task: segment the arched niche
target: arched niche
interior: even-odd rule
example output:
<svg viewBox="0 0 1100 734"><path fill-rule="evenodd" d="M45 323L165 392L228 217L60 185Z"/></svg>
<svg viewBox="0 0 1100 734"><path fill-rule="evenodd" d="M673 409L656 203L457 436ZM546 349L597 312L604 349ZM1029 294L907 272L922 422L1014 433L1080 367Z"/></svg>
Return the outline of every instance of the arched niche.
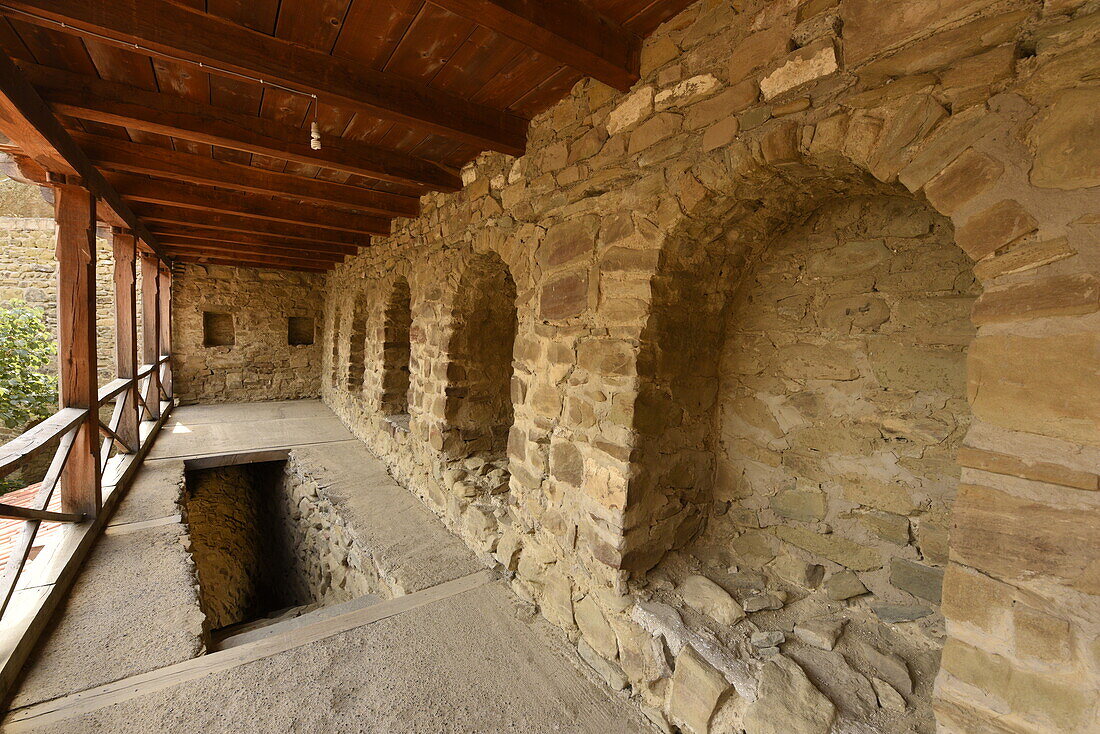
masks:
<svg viewBox="0 0 1100 734"><path fill-rule="evenodd" d="M406 279L400 278L393 285L383 312L382 335L382 364L380 406L383 413L389 417L407 415L409 411L410 369L411 348L410 335L412 320L410 287Z"/></svg>
<svg viewBox="0 0 1100 734"><path fill-rule="evenodd" d="M495 252L476 256L467 266L460 280L453 308L453 331L448 346L448 356L445 416L449 434L445 449L449 456L460 458L478 455L494 459L503 459L512 422L511 381L513 370L513 349L517 326L516 285L504 261Z"/></svg>

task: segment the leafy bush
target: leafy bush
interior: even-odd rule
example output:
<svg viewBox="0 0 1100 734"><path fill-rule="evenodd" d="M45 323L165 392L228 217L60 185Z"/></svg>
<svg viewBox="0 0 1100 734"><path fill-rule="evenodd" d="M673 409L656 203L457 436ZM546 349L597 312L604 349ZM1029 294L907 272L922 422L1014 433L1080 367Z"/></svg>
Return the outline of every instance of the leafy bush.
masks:
<svg viewBox="0 0 1100 734"><path fill-rule="evenodd" d="M0 304L0 422L9 429L21 429L54 413L57 409L57 381L55 376L49 373L48 367L56 349L54 338L46 326L42 310L31 307L20 300Z"/></svg>

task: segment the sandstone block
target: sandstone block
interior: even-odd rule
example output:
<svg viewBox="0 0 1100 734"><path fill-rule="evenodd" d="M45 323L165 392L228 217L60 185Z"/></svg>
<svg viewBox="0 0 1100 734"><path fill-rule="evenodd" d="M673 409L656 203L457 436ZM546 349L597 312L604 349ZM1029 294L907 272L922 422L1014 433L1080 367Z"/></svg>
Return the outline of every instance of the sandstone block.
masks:
<svg viewBox="0 0 1100 734"><path fill-rule="evenodd" d="M588 303L589 277L587 271L580 271L564 275L546 284L542 290L540 300L540 312L542 318L554 320L564 319L580 315L587 309Z"/></svg>
<svg viewBox="0 0 1100 734"><path fill-rule="evenodd" d="M734 624L745 616L745 612L737 602L720 586L704 576L694 575L689 577L678 587L677 592L689 606L725 625L730 625Z"/></svg>
<svg viewBox="0 0 1100 734"><path fill-rule="evenodd" d="M609 134L613 135L632 126L646 117L652 112L653 107L654 91L652 87L646 86L633 92L609 114L606 126Z"/></svg>
<svg viewBox="0 0 1100 734"><path fill-rule="evenodd" d="M780 516L803 522L816 522L824 519L826 511L826 496L824 492L816 492L796 490L784 490L771 497L770 504L773 510Z"/></svg>
<svg viewBox="0 0 1100 734"><path fill-rule="evenodd" d="M879 551L861 545L845 538L837 536L820 534L803 528L777 526L769 529L776 536L810 552L829 559L838 564L857 571L878 569L883 564Z"/></svg>
<svg viewBox="0 0 1100 734"><path fill-rule="evenodd" d="M895 544L903 546L909 544L909 519L903 516L890 513L872 511L860 514L858 518L861 525L873 534L882 539Z"/></svg>
<svg viewBox="0 0 1100 734"><path fill-rule="evenodd" d="M1100 336L1093 334L1067 334L1034 338L1003 335L976 338L969 351L969 380L968 395L975 415L994 424L1007 428L1100 445L1100 347Z"/></svg>
<svg viewBox="0 0 1100 734"><path fill-rule="evenodd" d="M550 227L538 250L539 263L545 268L554 268L590 254L594 250L595 236L600 221L594 216L574 218Z"/></svg>
<svg viewBox="0 0 1100 734"><path fill-rule="evenodd" d="M577 644L578 653L582 660L592 668L608 685L613 691L620 691L626 688L629 683L626 677L620 668L612 662L608 661L595 651L588 643L585 638L581 638Z"/></svg>
<svg viewBox="0 0 1100 734"><path fill-rule="evenodd" d="M781 65L760 81L760 86L765 99L770 99L790 90L834 73L839 69L835 48L831 39L821 39L790 54Z"/></svg>
<svg viewBox="0 0 1100 734"><path fill-rule="evenodd" d="M834 574L826 581L824 587L828 598L837 601L845 600L868 592L866 587L854 572L845 570Z"/></svg>
<svg viewBox="0 0 1100 734"><path fill-rule="evenodd" d="M575 621L583 637L599 655L608 660L615 660L618 656L617 638L606 618L598 605L590 595L578 601L574 606L574 615Z"/></svg>
<svg viewBox="0 0 1100 734"><path fill-rule="evenodd" d="M987 190L1000 179L1004 171L1003 163L971 149L965 152L939 174L925 185L924 191L930 203L940 212L947 215L953 214L970 201Z"/></svg>
<svg viewBox="0 0 1100 734"><path fill-rule="evenodd" d="M883 130L870 163L870 169L874 176L882 181L892 180L904 166L908 164L912 154L909 148L924 139L931 131L948 114L932 95L919 94L907 99L897 113Z"/></svg>
<svg viewBox="0 0 1100 734"><path fill-rule="evenodd" d="M729 80L735 83L745 78L754 70L786 55L791 48L791 26L780 23L750 35L733 47L728 66Z"/></svg>
<svg viewBox="0 0 1100 734"><path fill-rule="evenodd" d="M690 645L686 645L676 659L668 700L668 712L673 721L694 734L708 734L710 720L722 700L732 688L724 676L699 655Z"/></svg>
<svg viewBox="0 0 1100 734"><path fill-rule="evenodd" d="M631 135L628 150L629 155L634 155L665 139L679 131L682 123L682 116L670 113L661 113L651 118L638 126Z"/></svg>
<svg viewBox="0 0 1100 734"><path fill-rule="evenodd" d="M1013 612L1014 643L1016 654L1054 666L1063 666L1073 660L1073 632L1070 623L1064 619L1021 605L1014 605Z"/></svg>
<svg viewBox="0 0 1100 734"><path fill-rule="evenodd" d="M1090 314L1100 309L1100 279L1090 274L1077 274L1050 277L1031 282L986 289L974 304L972 319L975 324L1000 323L1038 318Z"/></svg>
<svg viewBox="0 0 1100 734"><path fill-rule="evenodd" d="M708 152L727 145L735 139L739 131L739 123L736 116L731 116L709 126L704 133L701 142L703 152Z"/></svg>
<svg viewBox="0 0 1100 734"><path fill-rule="evenodd" d="M822 277L849 276L868 271L888 260L892 254L883 241L877 240L850 241L830 250L814 253L807 262L807 270L813 277Z"/></svg>
<svg viewBox="0 0 1100 734"><path fill-rule="evenodd" d="M832 650L844 627L845 620L841 620L826 618L819 618L804 621L797 624L794 629L795 636L804 643L823 650Z"/></svg>
<svg viewBox="0 0 1100 734"><path fill-rule="evenodd" d="M549 456L551 476L557 480L579 488L584 481L584 460L575 442L571 441L558 441L551 444Z"/></svg>
<svg viewBox="0 0 1100 734"><path fill-rule="evenodd" d="M687 105L712 92L719 86L718 80L710 74L695 76L678 83L672 87L658 92L654 98L654 108L660 110Z"/></svg>
<svg viewBox="0 0 1100 734"><path fill-rule="evenodd" d="M914 4L889 4L874 0L849 0L842 5L842 15L845 26L845 48L848 64L857 65L876 53L929 30L968 16L993 4L993 0L936 0Z"/></svg>
<svg viewBox="0 0 1100 734"><path fill-rule="evenodd" d="M744 720L746 734L828 734L836 715L836 709L832 702L820 693L809 680L798 664L783 656L779 656L765 664L761 672L757 699L747 708Z"/></svg>
<svg viewBox="0 0 1100 734"><path fill-rule="evenodd" d="M883 603L871 604L871 609L879 620L886 624L895 624L915 621L931 615L933 611L930 607L919 605L907 605Z"/></svg>
<svg viewBox="0 0 1100 734"><path fill-rule="evenodd" d="M962 226L956 229L956 240L959 245L973 260L979 260L1012 243L1037 229L1038 224L1034 217L1016 200L1005 200L971 216Z"/></svg>
<svg viewBox="0 0 1100 734"><path fill-rule="evenodd" d="M783 553L775 559L770 566L780 579L807 589L815 589L820 585L824 572L823 566L808 563L789 554Z"/></svg>
<svg viewBox="0 0 1100 734"><path fill-rule="evenodd" d="M694 104L687 110L685 126L690 129L697 129L735 115L753 105L759 99L759 90L754 80L747 79L714 96Z"/></svg>
<svg viewBox="0 0 1100 734"><path fill-rule="evenodd" d="M880 706L885 709L897 712L904 712L907 707L906 701L902 695L888 683L877 677L872 677L871 681Z"/></svg>
<svg viewBox="0 0 1100 734"><path fill-rule="evenodd" d="M1059 93L1047 115L1034 129L1033 142L1036 151L1035 160L1031 173L1031 180L1034 185L1043 188L1070 189L1090 187L1100 185L1100 150L1092 143L1100 137L1100 90L1093 88L1068 89Z"/></svg>
<svg viewBox="0 0 1100 734"><path fill-rule="evenodd" d="M961 393L966 382L966 361L964 352L954 349L936 349L912 345L884 337L875 337L869 340L870 361L873 372L880 385L889 389L923 392L937 392L956 395Z"/></svg>
<svg viewBox="0 0 1100 734"><path fill-rule="evenodd" d="M973 447L965 446L959 449L958 459L959 465L999 474L1003 474L1085 490L1093 491L1100 490L1100 478L1097 474L1075 470L1053 463L1025 459L1001 453Z"/></svg>
<svg viewBox="0 0 1100 734"><path fill-rule="evenodd" d="M793 379L850 380L855 379L859 374L851 353L837 347L805 344L796 344L779 349L779 359L783 373Z"/></svg>
<svg viewBox="0 0 1100 734"><path fill-rule="evenodd" d="M891 584L920 598L939 604L941 599L944 572L943 569L928 566L903 559L896 558L891 561L890 580Z"/></svg>
<svg viewBox="0 0 1100 734"><path fill-rule="evenodd" d="M1017 244L1001 254L989 257L975 264L974 273L980 280L989 280L1000 276L1022 272L1040 267L1047 264L1071 257L1077 253L1069 246L1067 237L1059 237L1051 240L1039 241L1027 241Z"/></svg>
<svg viewBox="0 0 1100 734"><path fill-rule="evenodd" d="M799 148L800 136L800 128L795 122L785 121L777 121L761 140L761 152L767 164L779 166L796 163L801 160L801 154Z"/></svg>
<svg viewBox="0 0 1100 734"><path fill-rule="evenodd" d="M820 326L847 335L854 330L868 330L876 328L890 319L890 307L883 299L875 296L865 294L863 295L832 298L827 301L816 318Z"/></svg>
<svg viewBox="0 0 1100 734"><path fill-rule="evenodd" d="M964 484L960 487L955 507L955 532L953 536L953 554L959 561L997 578L1007 580L1033 580L1044 576L1048 582L1062 583L1090 595L1100 593L1100 581L1094 570L1100 562L1100 543L1094 530L1100 522L1100 508L1086 509L1058 503L1054 495L1047 503L1026 499L993 488Z"/></svg>

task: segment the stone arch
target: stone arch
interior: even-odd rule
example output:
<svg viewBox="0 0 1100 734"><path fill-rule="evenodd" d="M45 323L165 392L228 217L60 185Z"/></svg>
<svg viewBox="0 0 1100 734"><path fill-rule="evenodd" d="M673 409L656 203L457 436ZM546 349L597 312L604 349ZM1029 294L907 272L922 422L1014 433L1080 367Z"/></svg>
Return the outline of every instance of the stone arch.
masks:
<svg viewBox="0 0 1100 734"><path fill-rule="evenodd" d="M380 391L380 404L382 412L389 416L407 415L409 411L410 371L411 348L410 333L412 324L411 293L408 281L402 277L394 282L382 316L383 321L381 329L382 369Z"/></svg>
<svg viewBox="0 0 1100 734"><path fill-rule="evenodd" d="M349 336L347 356L346 390L354 395L359 396L363 390L366 366L365 359L367 324L369 313L368 297L366 293L358 293L351 306L352 310L349 329Z"/></svg>
<svg viewBox="0 0 1100 734"><path fill-rule="evenodd" d="M492 252L473 256L460 278L452 310L452 331L448 343L447 385L444 414L448 435L443 449L452 457L484 456L503 459L513 418L511 391L514 346L518 323L516 307L517 289L509 268L498 254Z"/></svg>

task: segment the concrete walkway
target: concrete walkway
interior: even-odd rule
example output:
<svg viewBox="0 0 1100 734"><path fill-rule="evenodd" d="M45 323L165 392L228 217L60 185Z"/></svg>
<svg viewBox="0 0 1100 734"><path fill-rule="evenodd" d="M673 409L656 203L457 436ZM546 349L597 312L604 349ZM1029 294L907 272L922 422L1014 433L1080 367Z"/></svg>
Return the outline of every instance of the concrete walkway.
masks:
<svg viewBox="0 0 1100 734"><path fill-rule="evenodd" d="M530 615L501 582L411 494L396 484L381 465L323 404L314 401L183 407L176 411L78 581L66 609L35 655L4 723L4 731L97 732L592 732L603 734L652 730L633 707L589 678L563 634ZM287 448L311 473L402 596L308 615L220 652L205 654L192 567L177 503L186 459Z"/></svg>

